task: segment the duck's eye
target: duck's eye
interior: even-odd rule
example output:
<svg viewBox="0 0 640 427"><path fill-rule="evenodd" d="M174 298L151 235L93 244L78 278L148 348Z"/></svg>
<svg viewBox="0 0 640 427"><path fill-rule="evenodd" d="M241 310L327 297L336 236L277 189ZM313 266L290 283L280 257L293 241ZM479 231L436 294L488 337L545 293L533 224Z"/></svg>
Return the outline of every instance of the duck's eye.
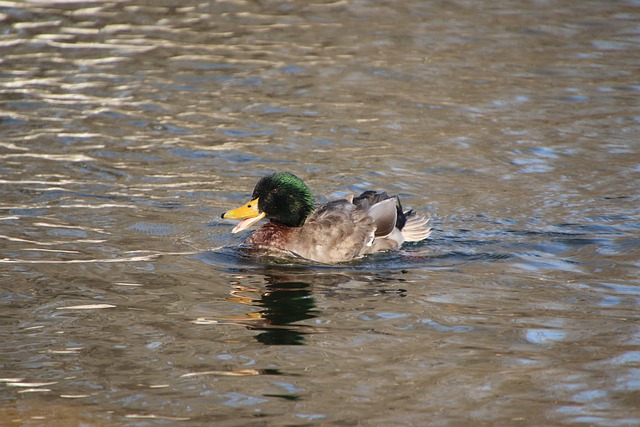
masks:
<svg viewBox="0 0 640 427"><path fill-rule="evenodd" d="M275 188L271 190L270 193L274 194L278 192L278 190L279 189Z"/></svg>

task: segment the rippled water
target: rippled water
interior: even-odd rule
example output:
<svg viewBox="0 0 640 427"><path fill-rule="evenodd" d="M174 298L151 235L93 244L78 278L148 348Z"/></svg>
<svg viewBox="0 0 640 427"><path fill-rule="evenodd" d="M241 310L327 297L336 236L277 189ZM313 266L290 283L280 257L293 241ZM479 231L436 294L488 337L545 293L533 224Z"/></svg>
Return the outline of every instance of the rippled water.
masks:
<svg viewBox="0 0 640 427"><path fill-rule="evenodd" d="M36 0L0 3L0 304L0 424L28 426L110 425L431 425L575 425L624 426L640 425L640 96L640 4L636 1L466 1L208 2ZM430 240L340 266L300 265L246 258L234 249L244 236L230 235L232 224L219 218L221 212L246 200L259 176L274 170L290 170L304 178L322 201L371 188L402 195L404 205L431 216L435 230Z"/></svg>

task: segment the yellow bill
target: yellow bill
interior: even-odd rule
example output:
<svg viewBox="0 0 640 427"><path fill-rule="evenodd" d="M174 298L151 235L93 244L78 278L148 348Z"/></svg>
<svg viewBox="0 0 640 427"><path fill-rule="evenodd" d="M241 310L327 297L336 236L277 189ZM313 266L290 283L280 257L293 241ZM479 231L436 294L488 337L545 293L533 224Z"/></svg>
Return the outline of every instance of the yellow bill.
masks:
<svg viewBox="0 0 640 427"><path fill-rule="evenodd" d="M237 233L248 228L265 217L265 213L258 210L258 197L244 205L235 209L226 212L222 214L222 218L227 219L237 219L242 220L232 231L232 233Z"/></svg>

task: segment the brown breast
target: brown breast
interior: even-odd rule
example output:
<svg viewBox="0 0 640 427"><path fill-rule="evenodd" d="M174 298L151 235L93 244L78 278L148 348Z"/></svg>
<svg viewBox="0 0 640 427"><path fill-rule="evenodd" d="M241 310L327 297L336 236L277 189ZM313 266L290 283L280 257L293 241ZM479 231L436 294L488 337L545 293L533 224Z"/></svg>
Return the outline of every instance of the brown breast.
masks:
<svg viewBox="0 0 640 427"><path fill-rule="evenodd" d="M258 248L271 248L281 250L287 250L288 245L296 231L296 228L284 226L270 221L258 229L246 239L246 243Z"/></svg>

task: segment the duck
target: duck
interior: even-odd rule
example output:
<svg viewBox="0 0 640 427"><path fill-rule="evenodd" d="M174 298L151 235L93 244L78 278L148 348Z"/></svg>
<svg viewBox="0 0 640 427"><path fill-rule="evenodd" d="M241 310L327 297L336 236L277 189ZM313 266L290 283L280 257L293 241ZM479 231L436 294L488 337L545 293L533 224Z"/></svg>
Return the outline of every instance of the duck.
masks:
<svg viewBox="0 0 640 427"><path fill-rule="evenodd" d="M385 192L369 190L356 197L352 195L323 204L316 204L313 193L304 181L291 172L275 172L261 178L256 185L249 202L235 209L229 210L221 214L222 219L241 220L230 232L234 234L247 229L263 219L269 220L246 238L242 246L278 257L298 258L323 264L335 264L349 262L376 252L399 249L404 242L417 242L428 238L431 233L429 218L419 215L413 210L404 211L398 197L389 195Z"/></svg>

